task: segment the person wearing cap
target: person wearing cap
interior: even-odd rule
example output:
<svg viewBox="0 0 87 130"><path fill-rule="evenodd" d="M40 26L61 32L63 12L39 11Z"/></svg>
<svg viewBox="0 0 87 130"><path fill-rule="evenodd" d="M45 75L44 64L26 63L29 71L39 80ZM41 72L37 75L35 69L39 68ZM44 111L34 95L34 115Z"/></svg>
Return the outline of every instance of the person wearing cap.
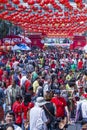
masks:
<svg viewBox="0 0 87 130"><path fill-rule="evenodd" d="M37 97L35 105L32 109L31 107L30 114L30 130L47 130L47 126L48 120L45 114L45 112L43 108L43 105L47 104L46 103L45 99L42 97Z"/></svg>
<svg viewBox="0 0 87 130"><path fill-rule="evenodd" d="M56 116L58 118L65 119L65 117L67 117L67 121L69 124L70 118L69 117L69 113L66 101L64 98L65 97L60 96L61 92L60 93L60 89L56 89L54 92L54 96L51 100L51 102L55 105L56 109L55 117Z"/></svg>

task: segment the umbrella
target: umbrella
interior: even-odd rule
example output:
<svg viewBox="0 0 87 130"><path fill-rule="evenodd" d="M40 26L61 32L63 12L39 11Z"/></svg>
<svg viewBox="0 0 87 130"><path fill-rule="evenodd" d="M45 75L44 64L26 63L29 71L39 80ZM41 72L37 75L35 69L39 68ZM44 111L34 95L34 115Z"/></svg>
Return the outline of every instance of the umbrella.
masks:
<svg viewBox="0 0 87 130"><path fill-rule="evenodd" d="M13 51L20 50L19 46L17 45L13 46L12 49Z"/></svg>
<svg viewBox="0 0 87 130"><path fill-rule="evenodd" d="M20 49L18 50L26 50L27 51L32 49L25 44L21 43L22 44L18 44L18 46Z"/></svg>
<svg viewBox="0 0 87 130"><path fill-rule="evenodd" d="M13 51L24 50L29 51L27 50L31 50L31 48L26 45L22 43L20 44L18 44L13 47L12 48Z"/></svg>

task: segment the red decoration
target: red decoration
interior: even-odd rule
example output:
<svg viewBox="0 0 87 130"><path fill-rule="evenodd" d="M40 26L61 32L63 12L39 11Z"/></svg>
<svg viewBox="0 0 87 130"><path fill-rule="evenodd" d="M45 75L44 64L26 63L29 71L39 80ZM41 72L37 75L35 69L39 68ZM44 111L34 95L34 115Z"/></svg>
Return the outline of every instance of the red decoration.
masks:
<svg viewBox="0 0 87 130"><path fill-rule="evenodd" d="M19 3L20 5L20 1L18 0L12 0L13 3L18 5Z"/></svg>
<svg viewBox="0 0 87 130"><path fill-rule="evenodd" d="M36 3L40 3L42 1L40 0L36 0Z"/></svg>
<svg viewBox="0 0 87 130"><path fill-rule="evenodd" d="M27 0L23 0L24 3L25 1L25 3L29 1Z"/></svg>
<svg viewBox="0 0 87 130"><path fill-rule="evenodd" d="M4 9L4 6L2 5L0 5L0 10Z"/></svg>
<svg viewBox="0 0 87 130"><path fill-rule="evenodd" d="M34 4L34 0L28 0L28 2L26 2L30 5L33 5Z"/></svg>
<svg viewBox="0 0 87 130"><path fill-rule="evenodd" d="M8 0L0 0L0 4L1 3L5 4L8 3Z"/></svg>

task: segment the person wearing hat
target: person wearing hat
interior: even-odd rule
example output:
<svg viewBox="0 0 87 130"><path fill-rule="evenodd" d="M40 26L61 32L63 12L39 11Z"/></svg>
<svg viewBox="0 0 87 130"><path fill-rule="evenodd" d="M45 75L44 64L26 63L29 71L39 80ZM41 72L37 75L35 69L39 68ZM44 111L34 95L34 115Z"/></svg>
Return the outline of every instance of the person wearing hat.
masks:
<svg viewBox="0 0 87 130"><path fill-rule="evenodd" d="M68 124L70 119L69 117L69 113L66 101L64 98L65 97L60 96L61 92L60 89L56 89L54 92L54 96L51 100L51 102L55 105L56 109L56 111L55 115L57 118L61 118L62 123L60 124L59 128L63 129L67 122ZM63 121L62 122L62 120L63 120Z"/></svg>
<svg viewBox="0 0 87 130"><path fill-rule="evenodd" d="M45 112L43 108L43 105L47 104L46 103L45 99L42 97L37 97L35 105L32 109L31 107L30 114L30 130L47 130L47 126L48 120L45 114Z"/></svg>

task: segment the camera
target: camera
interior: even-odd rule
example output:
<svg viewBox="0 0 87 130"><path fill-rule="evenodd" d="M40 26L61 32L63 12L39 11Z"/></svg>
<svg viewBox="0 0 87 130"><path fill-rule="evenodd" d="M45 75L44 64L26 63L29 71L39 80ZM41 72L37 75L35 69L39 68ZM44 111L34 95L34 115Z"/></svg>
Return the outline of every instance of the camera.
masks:
<svg viewBox="0 0 87 130"><path fill-rule="evenodd" d="M5 130L6 126L6 124L0 124L0 130Z"/></svg>
<svg viewBox="0 0 87 130"><path fill-rule="evenodd" d="M61 121L61 118L54 118L54 119L51 124L51 128L56 130L57 129L58 129L59 122Z"/></svg>

